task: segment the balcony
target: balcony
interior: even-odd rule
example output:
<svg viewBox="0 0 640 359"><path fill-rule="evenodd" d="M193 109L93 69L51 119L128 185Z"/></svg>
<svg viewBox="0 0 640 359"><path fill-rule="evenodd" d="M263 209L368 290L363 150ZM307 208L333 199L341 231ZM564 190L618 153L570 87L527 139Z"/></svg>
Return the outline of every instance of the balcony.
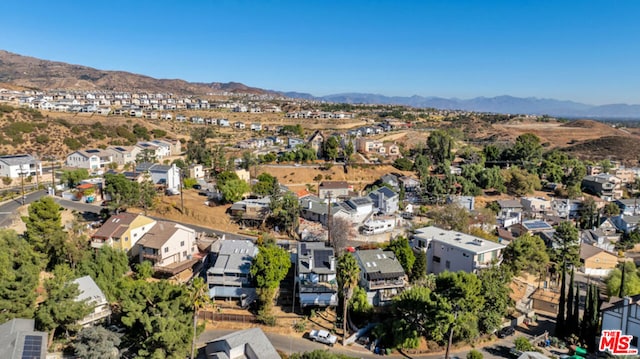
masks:
<svg viewBox="0 0 640 359"><path fill-rule="evenodd" d="M107 246L111 246L113 245L113 241L111 239L107 240L97 239L92 239L90 245L92 248L96 248L98 249L106 245Z"/></svg>
<svg viewBox="0 0 640 359"><path fill-rule="evenodd" d="M154 261L161 261L162 257L162 256L156 253L146 253L144 252L141 254L143 259L146 259Z"/></svg>
<svg viewBox="0 0 640 359"><path fill-rule="evenodd" d="M306 280L301 280L299 283L299 287L300 293L332 293L337 292L338 287L336 281L326 282L318 282L314 283Z"/></svg>
<svg viewBox="0 0 640 359"><path fill-rule="evenodd" d="M219 286L236 287L241 287L248 286L249 282L248 278L237 277L231 276L214 276L210 275L206 278L209 285Z"/></svg>
<svg viewBox="0 0 640 359"><path fill-rule="evenodd" d="M369 290L376 290L388 288L397 288L404 287L406 284L404 278L396 278L398 279L385 280L381 280L369 281L368 284Z"/></svg>
<svg viewBox="0 0 640 359"><path fill-rule="evenodd" d="M84 326L85 325L90 324L103 319L111 315L112 313L109 307L110 306L105 306L99 311L95 311L78 321L78 325Z"/></svg>

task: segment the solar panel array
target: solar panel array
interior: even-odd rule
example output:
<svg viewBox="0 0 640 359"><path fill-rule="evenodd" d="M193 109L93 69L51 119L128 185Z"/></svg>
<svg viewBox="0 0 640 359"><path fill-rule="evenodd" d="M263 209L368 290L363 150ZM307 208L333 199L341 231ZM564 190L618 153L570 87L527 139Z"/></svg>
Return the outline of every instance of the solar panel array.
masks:
<svg viewBox="0 0 640 359"><path fill-rule="evenodd" d="M330 257L333 251L329 250L315 250L313 254L314 258L314 268L324 267L329 268L330 268Z"/></svg>
<svg viewBox="0 0 640 359"><path fill-rule="evenodd" d="M22 354L22 359L41 359L42 343L42 336L26 335L25 338Z"/></svg>

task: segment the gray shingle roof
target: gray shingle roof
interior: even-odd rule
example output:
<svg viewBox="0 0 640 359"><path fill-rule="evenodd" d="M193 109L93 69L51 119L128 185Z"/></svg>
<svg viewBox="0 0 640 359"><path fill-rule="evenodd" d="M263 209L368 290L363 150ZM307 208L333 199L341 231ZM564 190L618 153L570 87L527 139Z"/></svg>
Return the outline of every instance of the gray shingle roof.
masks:
<svg viewBox="0 0 640 359"><path fill-rule="evenodd" d="M356 256L360 264L361 269L369 279L381 279L396 278L404 276L405 272L395 255L392 251L384 251L380 249L373 249L369 250L356 250Z"/></svg>
<svg viewBox="0 0 640 359"><path fill-rule="evenodd" d="M214 274L233 273L240 274L238 273L248 274L253 258L258 254L258 249L254 243L248 240L223 240L215 264L207 271Z"/></svg>
<svg viewBox="0 0 640 359"><path fill-rule="evenodd" d="M14 166L28 164L33 164L37 163L36 159L32 156L27 154L22 154L20 155L14 155L0 156L0 162L3 162L10 166Z"/></svg>
<svg viewBox="0 0 640 359"><path fill-rule="evenodd" d="M231 359L243 359L247 358L256 359L280 359L280 356L264 333L260 328L252 328L228 334L208 343L206 347L206 358Z"/></svg>

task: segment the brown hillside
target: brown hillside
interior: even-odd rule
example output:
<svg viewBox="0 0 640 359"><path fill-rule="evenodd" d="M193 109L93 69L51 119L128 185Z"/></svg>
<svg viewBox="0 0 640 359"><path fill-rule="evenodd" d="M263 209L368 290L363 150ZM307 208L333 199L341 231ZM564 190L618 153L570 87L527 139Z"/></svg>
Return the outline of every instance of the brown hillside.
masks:
<svg viewBox="0 0 640 359"><path fill-rule="evenodd" d="M49 61L16 54L0 50L0 81L15 85L46 90L47 89L94 90L128 91L140 90L166 93L170 92L178 94L204 95L216 90L220 90L234 93L245 93L262 94L270 92L261 89L249 87L238 83L213 83L209 84L199 83L190 83L183 80L173 79L157 79L150 77L122 71L104 71L85 66L69 64L62 62Z"/></svg>
<svg viewBox="0 0 640 359"><path fill-rule="evenodd" d="M638 164L638 148L640 148L640 139L636 137L622 136L606 136L600 138L588 140L565 148L563 150L576 156L582 159L598 161L604 159L618 159L631 164Z"/></svg>

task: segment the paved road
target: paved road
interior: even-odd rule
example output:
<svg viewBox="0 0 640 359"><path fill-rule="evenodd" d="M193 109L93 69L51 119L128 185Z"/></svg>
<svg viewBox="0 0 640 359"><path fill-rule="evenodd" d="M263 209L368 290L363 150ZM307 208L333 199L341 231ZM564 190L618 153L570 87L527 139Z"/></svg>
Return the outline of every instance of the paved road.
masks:
<svg viewBox="0 0 640 359"><path fill-rule="evenodd" d="M11 225L13 220L17 216L19 207L22 206L21 200L21 196L19 195L14 199L6 202L0 206L0 228L7 227ZM33 202L46 195L46 191L42 190L31 193L25 195L25 204Z"/></svg>
<svg viewBox="0 0 640 359"><path fill-rule="evenodd" d="M351 357L372 359L381 357L357 344L345 347L343 347L339 344L331 348L325 345L313 342L307 339L302 338L300 334L290 335L266 332L265 333L275 348L289 354L307 352L319 349L323 350L328 349L333 352L347 355ZM505 358L509 358L509 350L514 347L513 340L519 336L525 336L530 339L533 335L523 330L518 332L514 335L497 341L486 347L478 348L482 353L484 358L492 359ZM197 342L197 347L204 347L206 343L220 337L235 331L233 330L207 330L198 337ZM444 357L444 353L417 355L395 353L391 356L420 359L440 359ZM470 349L451 351L451 357L465 358ZM205 358L203 349L198 358Z"/></svg>

